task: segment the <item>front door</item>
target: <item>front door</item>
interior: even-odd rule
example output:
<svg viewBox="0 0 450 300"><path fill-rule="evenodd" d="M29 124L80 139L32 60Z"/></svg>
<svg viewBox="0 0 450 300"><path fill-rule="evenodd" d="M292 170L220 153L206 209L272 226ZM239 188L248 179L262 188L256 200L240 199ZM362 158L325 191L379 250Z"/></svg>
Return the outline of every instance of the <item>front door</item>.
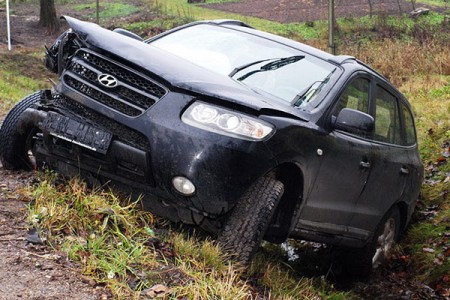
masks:
<svg viewBox="0 0 450 300"><path fill-rule="evenodd" d="M316 181L304 197L304 201L296 227L311 230L318 230L336 234L349 234L347 225L352 218L356 203L364 189L371 172L371 167L373 163L373 153L372 142L364 135L351 134L340 130L333 130L330 134L322 137L321 148L317 150L322 160ZM332 118L336 117L342 108L352 108L368 113L369 102L370 80L364 77L357 77L351 81L340 96L336 106L333 110ZM356 231L353 235L359 235Z"/></svg>

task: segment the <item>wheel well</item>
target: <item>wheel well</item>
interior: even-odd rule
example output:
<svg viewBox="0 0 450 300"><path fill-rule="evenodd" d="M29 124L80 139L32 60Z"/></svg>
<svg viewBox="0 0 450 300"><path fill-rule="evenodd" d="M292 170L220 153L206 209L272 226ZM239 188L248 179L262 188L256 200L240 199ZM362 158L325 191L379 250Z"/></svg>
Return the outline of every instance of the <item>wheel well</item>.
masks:
<svg viewBox="0 0 450 300"><path fill-rule="evenodd" d="M287 238L291 225L292 219L303 190L304 178L302 173L298 166L292 163L286 163L279 166L274 170L271 173L276 179L283 183L284 187L284 193L277 207L265 237L268 241L281 243Z"/></svg>
<svg viewBox="0 0 450 300"><path fill-rule="evenodd" d="M401 230L400 230L401 232L405 230L407 218L408 209L408 205L407 204L403 202L399 202L397 205L398 208L400 213Z"/></svg>

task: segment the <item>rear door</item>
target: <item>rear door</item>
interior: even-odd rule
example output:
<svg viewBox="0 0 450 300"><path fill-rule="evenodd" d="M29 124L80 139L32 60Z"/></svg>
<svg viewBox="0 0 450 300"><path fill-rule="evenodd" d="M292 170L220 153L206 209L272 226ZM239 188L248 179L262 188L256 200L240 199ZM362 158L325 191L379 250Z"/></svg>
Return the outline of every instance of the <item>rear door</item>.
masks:
<svg viewBox="0 0 450 300"><path fill-rule="evenodd" d="M406 135L405 118L409 118L409 122L412 122L411 114L405 115L404 107L400 105L399 99L396 95L394 91L390 91L384 84L378 83L375 88L374 94L374 100L371 106L371 111L375 121L375 129L373 135L373 152L370 175L355 208L354 215L348 225L353 228L357 228L369 231L373 231L384 215L391 207L395 203L403 197L407 188L411 186L411 174L415 174L415 169L411 157L412 153L416 152L414 147L415 141L411 134Z"/></svg>

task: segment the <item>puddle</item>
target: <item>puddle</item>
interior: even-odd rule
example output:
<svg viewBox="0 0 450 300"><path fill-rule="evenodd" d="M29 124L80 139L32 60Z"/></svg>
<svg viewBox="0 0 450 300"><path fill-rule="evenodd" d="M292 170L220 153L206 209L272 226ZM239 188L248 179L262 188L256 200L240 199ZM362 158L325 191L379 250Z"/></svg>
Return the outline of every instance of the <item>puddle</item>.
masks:
<svg viewBox="0 0 450 300"><path fill-rule="evenodd" d="M281 248L284 252L284 258L289 266L300 275L312 278L315 277L323 277L332 282L339 289L347 290L351 288L353 284L357 279L353 278L344 272L342 262L340 259L343 250L324 244L306 241L289 240L280 245Z"/></svg>

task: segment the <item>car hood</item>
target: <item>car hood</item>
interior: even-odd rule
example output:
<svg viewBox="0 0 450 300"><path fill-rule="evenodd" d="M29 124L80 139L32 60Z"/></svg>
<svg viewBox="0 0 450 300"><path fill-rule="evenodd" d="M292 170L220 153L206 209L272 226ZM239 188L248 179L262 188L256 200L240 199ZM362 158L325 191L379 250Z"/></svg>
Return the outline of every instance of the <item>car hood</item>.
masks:
<svg viewBox="0 0 450 300"><path fill-rule="evenodd" d="M74 32L84 41L89 45L99 48L125 59L149 71L162 78L174 86L182 89L209 96L246 106L261 112L274 110L304 120L309 120L308 115L268 95L261 94L238 82L227 76L222 75L203 68L188 61L151 45L113 31L103 28L96 24L79 20L68 16L61 17L66 20Z"/></svg>

